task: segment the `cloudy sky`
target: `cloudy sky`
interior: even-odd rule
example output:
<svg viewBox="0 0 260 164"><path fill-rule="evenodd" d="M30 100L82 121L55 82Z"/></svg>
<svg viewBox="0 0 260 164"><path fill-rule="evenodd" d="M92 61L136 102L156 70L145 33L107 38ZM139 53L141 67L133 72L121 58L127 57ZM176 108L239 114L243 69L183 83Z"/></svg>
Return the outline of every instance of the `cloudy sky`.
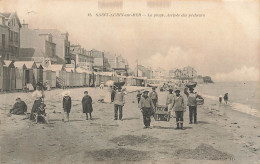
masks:
<svg viewBox="0 0 260 164"><path fill-rule="evenodd" d="M182 67L188 65L195 67L199 74L212 76L215 81L232 81L259 80L260 25L259 20L259 0L224 0L226 1L200 0L195 1L189 0L185 1L167 0L164 6L151 7L147 6L154 0L134 0L124 1L121 7L110 8L100 7L97 0L10 0L0 0L0 11L5 12L12 11L16 11L21 20L29 24L29 28L35 29L54 28L58 29L63 32L69 32L70 36L70 40L72 44L80 44L87 49L96 49L124 56L129 62L131 67L136 66L136 60L143 65L154 67L161 67L167 69ZM137 17L104 17L96 16L97 13L140 13L147 16ZM203 17L148 17L147 14L201 14L206 15ZM99 4L107 4L103 0L99 0ZM111 3L120 0L110 0ZM92 16L88 16L90 12Z"/></svg>

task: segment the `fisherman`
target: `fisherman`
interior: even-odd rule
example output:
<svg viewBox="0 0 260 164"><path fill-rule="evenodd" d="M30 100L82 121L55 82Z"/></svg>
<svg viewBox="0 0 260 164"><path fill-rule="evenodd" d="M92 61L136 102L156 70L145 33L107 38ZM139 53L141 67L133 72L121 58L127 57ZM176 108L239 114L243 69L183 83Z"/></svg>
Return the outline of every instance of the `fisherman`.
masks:
<svg viewBox="0 0 260 164"><path fill-rule="evenodd" d="M148 92L147 90L143 92L143 95L140 101L139 106L143 115L143 120L145 127L143 128L150 128L151 117L154 113L154 110L155 108L151 98L147 96L149 95L148 94L149 90Z"/></svg>
<svg viewBox="0 0 260 164"><path fill-rule="evenodd" d="M27 113L27 106L25 102L23 101L22 101L20 97L17 97L16 99L16 103L14 105L12 109L11 108L9 113L12 114L19 115L23 115L26 111Z"/></svg>
<svg viewBox="0 0 260 164"><path fill-rule="evenodd" d="M178 129L183 129L181 130L185 129L183 127L183 115L185 111L186 108L184 104L184 98L180 95L180 91L181 90L177 89L175 91L176 96L173 99L172 105L174 109L176 117L177 130Z"/></svg>
<svg viewBox="0 0 260 164"><path fill-rule="evenodd" d="M158 95L156 91L155 92L156 88L157 87L153 87L152 90L152 91L149 95L149 96L152 100L153 103L156 108L158 100Z"/></svg>
<svg viewBox="0 0 260 164"><path fill-rule="evenodd" d="M188 124L192 124L193 118L194 116L194 124L197 124L197 99L196 101L197 97L199 99L203 99L202 97L195 92L194 93L194 88L191 87L190 89L189 87L189 91L191 92L186 91L188 90L187 86L184 90L184 92L186 95L188 99L187 106L189 106L189 115L190 123Z"/></svg>
<svg viewBox="0 0 260 164"><path fill-rule="evenodd" d="M227 104L228 102L228 93L225 93L224 98L225 103Z"/></svg>
<svg viewBox="0 0 260 164"><path fill-rule="evenodd" d="M114 120L118 120L118 109L119 111L119 120L121 120L122 122L123 108L123 107L125 103L125 99L124 94L125 96L124 92L121 91L121 87L118 87L118 89L116 93L115 92L114 105Z"/></svg>

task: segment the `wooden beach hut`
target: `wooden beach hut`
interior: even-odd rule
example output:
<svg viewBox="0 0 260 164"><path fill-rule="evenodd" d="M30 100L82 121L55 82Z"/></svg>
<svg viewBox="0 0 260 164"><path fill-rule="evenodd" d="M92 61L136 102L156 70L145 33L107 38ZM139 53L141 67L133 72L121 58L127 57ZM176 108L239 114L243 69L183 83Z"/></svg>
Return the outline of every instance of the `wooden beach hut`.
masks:
<svg viewBox="0 0 260 164"><path fill-rule="evenodd" d="M16 61L14 62L15 66L18 65L20 66L24 64L26 67L24 74L25 72L25 85L28 84L30 84L35 87L36 85L36 80L34 72L36 72L38 68L37 67L36 63L33 61Z"/></svg>
<svg viewBox="0 0 260 164"><path fill-rule="evenodd" d="M16 78L15 74L15 70L14 61L6 60L4 60L4 61L6 68L9 68L5 70L9 72L8 73L6 72L8 75L9 73L9 77L7 74L8 77L5 78L9 80L6 81L8 84L5 85L8 86L7 90L12 91L10 90L15 90L15 83L16 81L15 76Z"/></svg>
<svg viewBox="0 0 260 164"><path fill-rule="evenodd" d="M16 79L15 88L16 90L20 90L24 89L24 86L26 86L25 73L25 72L27 69L27 68L24 63L20 62L14 62L15 70L15 75Z"/></svg>
<svg viewBox="0 0 260 164"><path fill-rule="evenodd" d="M52 88L55 88L56 86L56 72L54 71L48 70L44 70L43 73L43 82L48 85Z"/></svg>
<svg viewBox="0 0 260 164"><path fill-rule="evenodd" d="M83 86L90 86L90 83L94 82L93 81L93 73L94 72L90 71L84 67L78 67L77 69L76 67L76 72L81 73L81 79L80 77L81 85L83 82Z"/></svg>
<svg viewBox="0 0 260 164"><path fill-rule="evenodd" d="M33 72L35 77L36 83L37 84L39 82L43 82L43 69L44 69L42 65L43 64L36 64L37 68L38 69L34 69Z"/></svg>
<svg viewBox="0 0 260 164"><path fill-rule="evenodd" d="M0 90L3 91L10 91L15 89L15 69L14 65L12 61L1 61L0 64Z"/></svg>

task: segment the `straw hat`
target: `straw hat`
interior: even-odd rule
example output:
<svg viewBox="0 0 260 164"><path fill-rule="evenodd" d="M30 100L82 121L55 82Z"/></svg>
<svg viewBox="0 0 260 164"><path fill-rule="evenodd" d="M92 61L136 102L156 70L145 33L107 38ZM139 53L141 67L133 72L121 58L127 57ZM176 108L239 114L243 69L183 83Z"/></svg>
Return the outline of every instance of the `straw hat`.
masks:
<svg viewBox="0 0 260 164"><path fill-rule="evenodd" d="M70 92L71 91L67 90L63 92L62 95L65 96L70 96Z"/></svg>

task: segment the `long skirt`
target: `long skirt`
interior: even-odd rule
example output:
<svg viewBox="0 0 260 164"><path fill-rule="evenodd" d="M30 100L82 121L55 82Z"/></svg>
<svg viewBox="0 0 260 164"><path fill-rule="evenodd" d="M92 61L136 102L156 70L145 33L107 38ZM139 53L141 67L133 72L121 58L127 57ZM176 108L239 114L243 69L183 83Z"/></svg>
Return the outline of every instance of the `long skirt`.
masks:
<svg viewBox="0 0 260 164"><path fill-rule="evenodd" d="M38 111L36 110L39 108L42 101L42 99L38 99L40 100L35 100L32 108L30 116L30 120L34 120L33 114Z"/></svg>
<svg viewBox="0 0 260 164"><path fill-rule="evenodd" d="M106 103L111 103L111 92L107 92L105 96L104 101Z"/></svg>

